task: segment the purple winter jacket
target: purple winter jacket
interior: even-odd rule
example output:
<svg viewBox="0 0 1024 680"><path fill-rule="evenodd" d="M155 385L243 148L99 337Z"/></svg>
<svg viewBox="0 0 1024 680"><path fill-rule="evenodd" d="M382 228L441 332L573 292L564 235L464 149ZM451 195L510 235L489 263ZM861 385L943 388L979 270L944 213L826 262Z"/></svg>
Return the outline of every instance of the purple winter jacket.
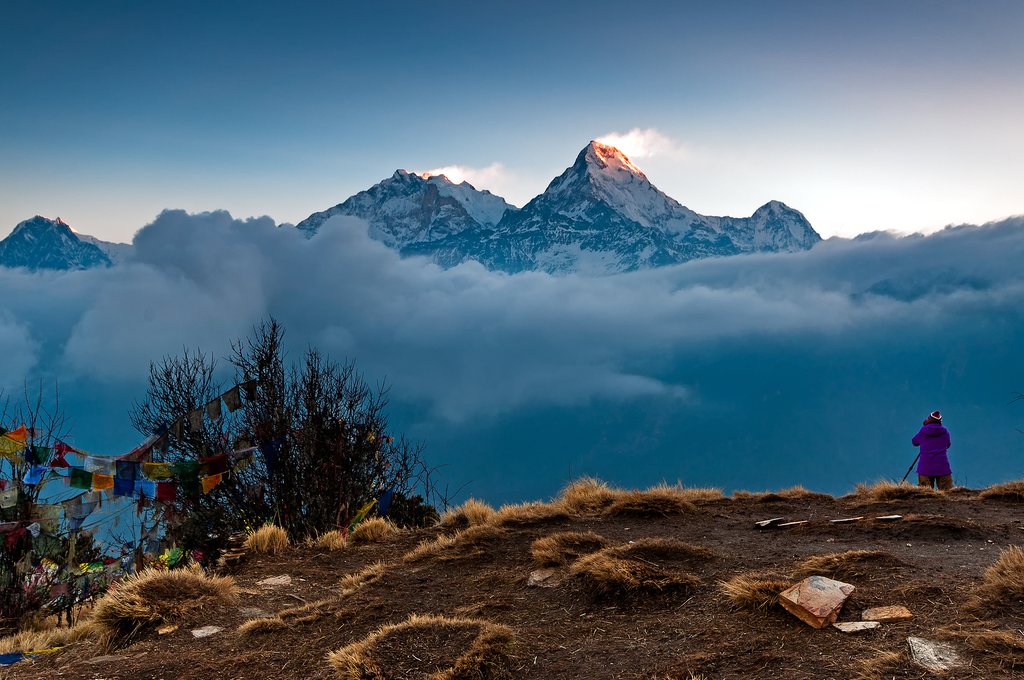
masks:
<svg viewBox="0 0 1024 680"><path fill-rule="evenodd" d="M915 447L920 446L920 461L916 472L920 475L936 477L952 474L947 455L947 449L951 446L949 432L945 427L937 423L931 423L923 426L913 438L912 443Z"/></svg>

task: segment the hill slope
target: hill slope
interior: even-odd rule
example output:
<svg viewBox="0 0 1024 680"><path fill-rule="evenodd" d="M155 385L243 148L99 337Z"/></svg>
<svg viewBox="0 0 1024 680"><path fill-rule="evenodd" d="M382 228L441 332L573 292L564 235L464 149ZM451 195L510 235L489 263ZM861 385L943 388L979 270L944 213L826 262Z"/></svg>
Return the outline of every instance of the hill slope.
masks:
<svg viewBox="0 0 1024 680"><path fill-rule="evenodd" d="M508 654L491 661L481 678L743 678L932 677L907 658L907 636L948 641L964 657L966 678L1010 678L1011 664L1024 662L1024 643L1016 631L1024 620L1024 602L1010 597L995 610L971 609L986 570L1004 549L1024 539L1020 499L982 498L976 491L958 490L948 494L897 492L893 500L877 500L869 491L837 499L804 491L722 497L709 491L660 489L644 494L571 494L556 505L522 506L485 518L482 526L456 535L456 526L402 532L380 544L351 546L335 551L298 547L276 557L250 555L234 575L243 595L241 604L210 606L167 635L152 634L108 657L92 642L78 643L15 668L19 678L249 678L338 677L327 660L328 653L362 642L382 625L406 621L411 614L436 614L487 621L510 629L516 641ZM911 621L884 624L876 631L852 636L831 628L815 630L779 608L749 609L734 604L719 590L719 582L747 573L794 583L808 572L807 558L832 553L846 554L813 571L840 579L857 587L838 620L857 620L864 608L905 604L915 615ZM535 541L564 531L597 533L595 544L537 552L573 564L603 543L626 555L645 539L671 539L689 546L678 555L638 557L632 567L683 575L647 593L598 592L596 580L575 566L557 567L554 587L531 587L526 582L537 566ZM381 668L382 677L425 678L472 646L472 635L425 626L363 646L363 653ZM791 528L757 530L753 522L774 517L809 521ZM188 630L211 624L224 631L198 640ZM272 616L245 635L237 628L252 616ZM288 574L287 585L261 585L263 579ZM828 520L861 515L863 520L837 526ZM1001 648L984 630L1006 631ZM900 513L903 520L888 522L872 518ZM342 584L341 578L383 563Z"/></svg>

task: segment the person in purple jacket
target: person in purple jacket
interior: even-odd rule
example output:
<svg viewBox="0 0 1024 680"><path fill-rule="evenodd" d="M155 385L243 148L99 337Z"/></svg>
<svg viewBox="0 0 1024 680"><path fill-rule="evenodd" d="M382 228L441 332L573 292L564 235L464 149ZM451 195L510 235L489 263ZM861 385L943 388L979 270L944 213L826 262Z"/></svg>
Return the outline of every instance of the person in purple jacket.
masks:
<svg viewBox="0 0 1024 680"><path fill-rule="evenodd" d="M920 447L920 456L917 470L919 486L936 487L940 490L947 490L953 488L951 470L947 455L947 451L951 445L949 432L942 424L942 414L938 411L933 411L924 422L923 426L913 438L911 443L916 447Z"/></svg>

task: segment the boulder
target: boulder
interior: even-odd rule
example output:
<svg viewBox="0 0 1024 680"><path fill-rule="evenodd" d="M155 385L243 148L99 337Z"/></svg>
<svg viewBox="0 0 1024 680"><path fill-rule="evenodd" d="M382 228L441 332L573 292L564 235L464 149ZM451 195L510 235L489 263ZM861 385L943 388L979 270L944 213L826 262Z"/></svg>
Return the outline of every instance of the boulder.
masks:
<svg viewBox="0 0 1024 680"><path fill-rule="evenodd" d="M836 621L839 612L846 600L855 589L853 585L816 575L807 578L779 594L779 601L787 611L813 627L820 629Z"/></svg>

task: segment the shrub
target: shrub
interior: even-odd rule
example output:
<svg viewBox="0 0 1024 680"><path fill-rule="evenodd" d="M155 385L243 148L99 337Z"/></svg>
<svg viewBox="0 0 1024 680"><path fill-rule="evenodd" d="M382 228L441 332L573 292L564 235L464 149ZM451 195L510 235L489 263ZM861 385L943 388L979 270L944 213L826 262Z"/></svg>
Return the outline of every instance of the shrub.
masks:
<svg viewBox="0 0 1024 680"><path fill-rule="evenodd" d="M448 510L441 516L441 525L447 527L462 528L485 524L489 522L495 514L494 508L484 502L471 497L460 506Z"/></svg>
<svg viewBox="0 0 1024 680"><path fill-rule="evenodd" d="M346 540L343 534L337 530L331 530L317 536L313 543L314 547L330 551L335 551L344 549L346 545Z"/></svg>
<svg viewBox="0 0 1024 680"><path fill-rule="evenodd" d="M353 545L376 543L385 543L399 533L398 527L390 521L383 518L375 517L362 521L351 534L349 539Z"/></svg>
<svg viewBox="0 0 1024 680"><path fill-rule="evenodd" d="M585 477L574 481L564 488L556 500L569 514L582 516L599 514L605 508L612 503L620 492L612 489L605 483L590 477Z"/></svg>
<svg viewBox="0 0 1024 680"><path fill-rule="evenodd" d="M260 554L273 555L281 553L288 549L290 541L288 535L285 530L275 525L267 524L252 532L247 538L244 545L246 549L254 553Z"/></svg>

